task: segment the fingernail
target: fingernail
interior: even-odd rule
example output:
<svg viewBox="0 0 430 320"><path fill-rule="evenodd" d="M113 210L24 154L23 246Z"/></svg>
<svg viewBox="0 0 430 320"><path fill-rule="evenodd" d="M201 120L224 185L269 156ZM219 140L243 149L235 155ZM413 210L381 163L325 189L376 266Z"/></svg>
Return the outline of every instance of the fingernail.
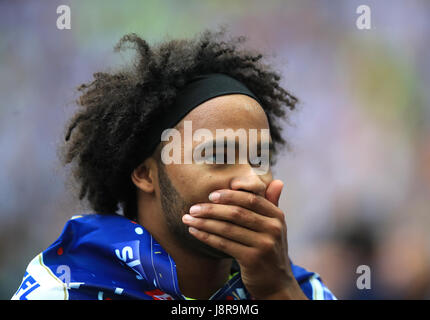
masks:
<svg viewBox="0 0 430 320"><path fill-rule="evenodd" d="M190 208L189 213L192 215L197 213L200 212L201 208L199 205L194 205Z"/></svg>
<svg viewBox="0 0 430 320"><path fill-rule="evenodd" d="M215 192L214 192L210 194L209 195L209 200L212 201L217 201L219 200L221 195L219 193Z"/></svg>
<svg viewBox="0 0 430 320"><path fill-rule="evenodd" d="M189 227L188 229L190 233L196 233L198 230L197 229L193 227Z"/></svg>
<svg viewBox="0 0 430 320"><path fill-rule="evenodd" d="M195 219L191 216L187 214L185 214L182 219L183 219L184 222L190 222L194 220Z"/></svg>

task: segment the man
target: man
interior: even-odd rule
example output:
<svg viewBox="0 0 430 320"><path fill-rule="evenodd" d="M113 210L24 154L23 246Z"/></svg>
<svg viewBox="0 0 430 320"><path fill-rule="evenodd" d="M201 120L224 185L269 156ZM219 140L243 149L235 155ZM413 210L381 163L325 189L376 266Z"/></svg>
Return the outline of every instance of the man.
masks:
<svg viewBox="0 0 430 320"><path fill-rule="evenodd" d="M278 74L261 61L261 54L238 48L243 39L220 40L223 33L206 32L194 40L173 40L151 47L142 39L134 34L123 37L117 48L132 43L138 54L133 68L112 73L96 73L94 81L79 88L82 94L78 102L82 108L72 119L67 129L64 150L64 162L73 164L74 175L80 187L80 199L86 198L96 214L73 217L66 225L59 239L30 262L24 280L12 299L336 299L316 274L295 265L289 260L285 214L277 205L284 185L280 180L274 180L268 164L284 142L278 120L286 114L284 108L294 109L297 99L280 86Z"/></svg>

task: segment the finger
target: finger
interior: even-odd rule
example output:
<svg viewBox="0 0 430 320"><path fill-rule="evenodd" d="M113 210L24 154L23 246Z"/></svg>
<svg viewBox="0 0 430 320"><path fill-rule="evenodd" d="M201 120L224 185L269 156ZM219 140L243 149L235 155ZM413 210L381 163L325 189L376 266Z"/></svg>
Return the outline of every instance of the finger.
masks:
<svg viewBox="0 0 430 320"><path fill-rule="evenodd" d="M249 210L242 207L222 204L204 203L203 203L192 206L190 209L190 215L194 217L201 218L217 219L218 220L227 221L246 228L255 231L263 231L267 219L269 218Z"/></svg>
<svg viewBox="0 0 430 320"><path fill-rule="evenodd" d="M214 203L228 204L232 205L236 205L250 210L259 214L271 217L282 219L284 218L283 212L274 204L272 202L261 196L256 194L244 191L226 189L222 189L211 193L209 196L209 200Z"/></svg>
<svg viewBox="0 0 430 320"><path fill-rule="evenodd" d="M184 223L197 229L212 234L218 235L220 236L242 244L248 246L258 246L261 235L256 232L228 222L219 220L200 218L196 218L190 215L186 214L182 219Z"/></svg>
<svg viewBox="0 0 430 320"><path fill-rule="evenodd" d="M200 230L190 226L189 230L190 234L199 240L206 244L227 254L235 258L239 261L243 260L243 258L247 256L251 248L223 237Z"/></svg>
<svg viewBox="0 0 430 320"><path fill-rule="evenodd" d="M273 180L269 185L267 189L266 190L266 199L273 203L277 207L279 203L280 196L282 192L284 184L281 180Z"/></svg>

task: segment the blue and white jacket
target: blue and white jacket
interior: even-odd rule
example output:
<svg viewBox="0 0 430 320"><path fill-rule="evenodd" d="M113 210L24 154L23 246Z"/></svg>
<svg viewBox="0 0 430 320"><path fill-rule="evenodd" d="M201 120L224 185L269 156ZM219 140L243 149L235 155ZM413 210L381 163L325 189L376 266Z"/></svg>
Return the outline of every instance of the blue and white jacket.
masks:
<svg viewBox="0 0 430 320"><path fill-rule="evenodd" d="M24 300L34 299L39 300L45 299L78 300L91 299L96 300L125 299L162 300L183 300L187 299L179 290L175 263L171 257L142 226L120 215L110 215L91 214L82 216L76 216L67 222L59 238L50 246L31 261L26 270L21 284L11 299ZM292 271L302 290L309 299L336 299L317 274L292 264ZM218 300L252 299L241 280L240 272L236 272L210 299Z"/></svg>

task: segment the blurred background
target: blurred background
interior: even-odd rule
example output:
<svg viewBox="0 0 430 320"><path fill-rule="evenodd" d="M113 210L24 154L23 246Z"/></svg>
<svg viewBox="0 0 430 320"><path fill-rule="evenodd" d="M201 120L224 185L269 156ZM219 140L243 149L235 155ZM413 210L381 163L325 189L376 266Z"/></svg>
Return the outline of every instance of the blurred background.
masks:
<svg viewBox="0 0 430 320"><path fill-rule="evenodd" d="M248 37L247 45L267 53L267 61L283 74L283 86L300 98L300 106L285 126L285 136L291 147L280 156L274 175L286 183L280 204L287 217L290 256L295 263L320 274L323 280L339 299L430 299L430 104L430 2L425 0L331 1L146 1L100 1L83 2L60 0L55 1L0 1L0 299L10 299L18 287L28 262L58 237L65 223L72 215L89 211L68 189L67 172L60 164L57 154L66 121L75 112L76 86L91 80L93 72L104 71L129 62L128 54L114 53L113 48L124 33L135 32L153 44L167 38L189 38L207 28L217 29L219 25L227 25L230 35ZM371 10L371 30L359 30L356 25L358 5L367 4ZM57 7L63 4L71 7L71 30L57 30ZM356 283L359 275L356 268L365 264L371 269L371 289L358 290Z"/></svg>

